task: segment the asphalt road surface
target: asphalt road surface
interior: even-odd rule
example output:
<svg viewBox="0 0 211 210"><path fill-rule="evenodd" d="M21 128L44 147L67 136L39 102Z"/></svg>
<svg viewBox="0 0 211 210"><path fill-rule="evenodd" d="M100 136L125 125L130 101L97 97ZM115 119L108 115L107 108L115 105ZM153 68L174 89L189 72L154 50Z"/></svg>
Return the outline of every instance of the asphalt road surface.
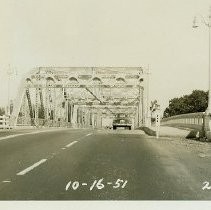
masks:
<svg viewBox="0 0 211 210"><path fill-rule="evenodd" d="M25 135L4 139L0 141L0 200L211 200L211 191L209 183L203 183L206 181L211 183L211 144L176 138L162 138L158 139L144 135L141 131L130 131L118 130L114 131L83 129L65 129ZM208 188L203 190L203 187Z"/></svg>

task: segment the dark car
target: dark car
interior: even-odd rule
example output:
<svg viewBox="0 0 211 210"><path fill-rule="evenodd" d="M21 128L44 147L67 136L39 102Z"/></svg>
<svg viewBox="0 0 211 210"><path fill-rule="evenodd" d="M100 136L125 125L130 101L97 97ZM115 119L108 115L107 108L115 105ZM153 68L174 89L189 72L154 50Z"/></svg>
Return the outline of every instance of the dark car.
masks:
<svg viewBox="0 0 211 210"><path fill-rule="evenodd" d="M113 121L113 129L116 130L118 126L119 127L125 127L123 128L127 129L131 130L132 126L131 120L130 119L128 115L123 113L119 113L118 115L117 113Z"/></svg>

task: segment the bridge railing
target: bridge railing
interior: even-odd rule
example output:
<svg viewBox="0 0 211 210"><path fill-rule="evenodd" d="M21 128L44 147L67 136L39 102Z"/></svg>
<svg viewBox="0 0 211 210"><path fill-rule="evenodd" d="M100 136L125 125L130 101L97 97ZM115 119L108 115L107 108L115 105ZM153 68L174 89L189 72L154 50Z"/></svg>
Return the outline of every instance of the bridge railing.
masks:
<svg viewBox="0 0 211 210"><path fill-rule="evenodd" d="M200 112L196 113L193 113L178 115L166 118L163 118L161 121L161 125L171 126L178 127L183 127L197 129L202 129L204 125L204 112Z"/></svg>
<svg viewBox="0 0 211 210"><path fill-rule="evenodd" d="M0 116L0 130L1 128L4 129L9 128L9 117L4 115L2 116Z"/></svg>

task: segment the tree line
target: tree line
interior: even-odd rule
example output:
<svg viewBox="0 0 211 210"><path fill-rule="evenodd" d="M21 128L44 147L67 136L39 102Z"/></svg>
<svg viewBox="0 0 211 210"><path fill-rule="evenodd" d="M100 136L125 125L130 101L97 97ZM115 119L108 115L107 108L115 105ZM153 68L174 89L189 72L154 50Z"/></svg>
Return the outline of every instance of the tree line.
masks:
<svg viewBox="0 0 211 210"><path fill-rule="evenodd" d="M204 112L206 109L208 105L208 92L206 92L202 90L193 90L191 94L182 96L183 97L175 98L174 98L169 101L169 105L165 110L163 116L164 118L169 117L176 115L183 114L198 112Z"/></svg>

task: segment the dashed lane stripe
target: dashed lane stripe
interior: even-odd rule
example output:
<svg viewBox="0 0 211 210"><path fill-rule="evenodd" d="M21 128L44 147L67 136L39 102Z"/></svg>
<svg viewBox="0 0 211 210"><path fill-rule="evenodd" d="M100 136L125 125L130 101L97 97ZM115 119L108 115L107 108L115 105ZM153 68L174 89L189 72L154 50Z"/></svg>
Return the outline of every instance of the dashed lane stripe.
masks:
<svg viewBox="0 0 211 210"><path fill-rule="evenodd" d="M72 146L73 145L79 141L74 141L69 144L64 147L68 147L67 148Z"/></svg>
<svg viewBox="0 0 211 210"><path fill-rule="evenodd" d="M29 167L18 173L16 174L19 175L24 175L29 172L33 170L33 169L37 167L43 163L47 161L47 159L43 159L38 162Z"/></svg>

